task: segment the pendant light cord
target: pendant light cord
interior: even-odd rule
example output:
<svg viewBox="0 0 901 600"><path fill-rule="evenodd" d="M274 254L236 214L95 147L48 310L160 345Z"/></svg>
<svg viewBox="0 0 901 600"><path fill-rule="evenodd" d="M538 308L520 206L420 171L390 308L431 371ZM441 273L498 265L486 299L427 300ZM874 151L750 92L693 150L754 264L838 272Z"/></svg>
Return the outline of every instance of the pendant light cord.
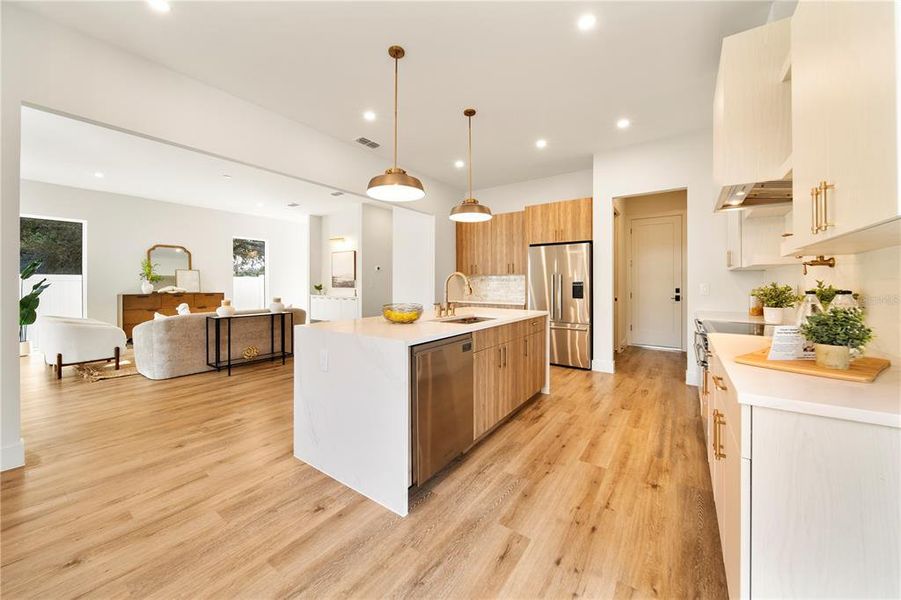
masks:
<svg viewBox="0 0 901 600"><path fill-rule="evenodd" d="M394 90L394 166L395 171L397 168L397 155L398 133L398 61L399 59L395 57Z"/></svg>
<svg viewBox="0 0 901 600"><path fill-rule="evenodd" d="M471 122L472 118L470 115L468 118L468 128L469 132L468 137L468 152L469 156L468 175L469 199L472 199L473 196L472 191L472 127Z"/></svg>

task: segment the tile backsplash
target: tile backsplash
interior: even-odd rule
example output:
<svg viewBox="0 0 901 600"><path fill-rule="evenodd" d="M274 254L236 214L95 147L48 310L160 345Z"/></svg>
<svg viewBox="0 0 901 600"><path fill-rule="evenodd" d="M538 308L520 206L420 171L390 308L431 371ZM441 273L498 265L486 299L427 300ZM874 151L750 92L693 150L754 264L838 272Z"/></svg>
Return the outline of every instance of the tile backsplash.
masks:
<svg viewBox="0 0 901 600"><path fill-rule="evenodd" d="M470 280L474 293L470 296L458 297L461 302L469 301L526 304L525 275L490 275L488 276L471 276Z"/></svg>

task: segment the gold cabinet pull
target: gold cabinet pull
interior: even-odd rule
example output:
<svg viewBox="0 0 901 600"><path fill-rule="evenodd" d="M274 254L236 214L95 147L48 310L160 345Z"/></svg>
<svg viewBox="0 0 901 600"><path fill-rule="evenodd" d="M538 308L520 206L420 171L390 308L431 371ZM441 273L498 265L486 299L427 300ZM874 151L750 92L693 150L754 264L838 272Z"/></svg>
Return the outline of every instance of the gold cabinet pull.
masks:
<svg viewBox="0 0 901 600"><path fill-rule="evenodd" d="M724 379L720 376L712 375L712 378L714 382L715 387L719 390L724 391L728 390L727 386L723 383Z"/></svg>
<svg viewBox="0 0 901 600"><path fill-rule="evenodd" d="M811 215L811 233L814 234L818 233L820 229L819 212L819 189L815 187L810 189Z"/></svg>
<svg viewBox="0 0 901 600"><path fill-rule="evenodd" d="M827 204L827 191L835 188L834 184L830 184L824 180L820 182L819 189L819 197L822 203L821 218L821 230L825 231L834 225L829 222Z"/></svg>
<svg viewBox="0 0 901 600"><path fill-rule="evenodd" d="M722 432L720 428L726 424L725 414L715 409L713 414L714 422L714 456L716 460L721 460L726 458L726 454L723 450L724 447L722 443Z"/></svg>

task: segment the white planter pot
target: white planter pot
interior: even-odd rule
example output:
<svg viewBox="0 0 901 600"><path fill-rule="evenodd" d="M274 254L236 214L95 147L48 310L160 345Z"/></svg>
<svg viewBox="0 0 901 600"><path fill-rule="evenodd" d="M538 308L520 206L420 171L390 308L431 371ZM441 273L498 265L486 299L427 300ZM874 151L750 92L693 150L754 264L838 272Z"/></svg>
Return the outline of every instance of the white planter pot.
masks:
<svg viewBox="0 0 901 600"><path fill-rule="evenodd" d="M141 290L143 294L148 294L152 293L154 288L153 284L145 280L141 282Z"/></svg>
<svg viewBox="0 0 901 600"><path fill-rule="evenodd" d="M280 297L274 297L272 302L269 307L272 313L280 313L285 311L285 306L282 302Z"/></svg>
<svg viewBox="0 0 901 600"><path fill-rule="evenodd" d="M841 370L848 370L850 366L850 349L845 346L838 346L822 344L815 344L816 361L816 365L825 368Z"/></svg>
<svg viewBox="0 0 901 600"><path fill-rule="evenodd" d="M783 308L763 307L763 313L765 324L779 325L783 323L784 310Z"/></svg>
<svg viewBox="0 0 901 600"><path fill-rule="evenodd" d="M236 315L236 310L234 306L232 306L230 299L222 299L221 306L216 309L217 315L221 317L232 316Z"/></svg>
<svg viewBox="0 0 901 600"><path fill-rule="evenodd" d="M24 342L20 342L19 356L22 357L30 355L31 349L30 341L26 341Z"/></svg>

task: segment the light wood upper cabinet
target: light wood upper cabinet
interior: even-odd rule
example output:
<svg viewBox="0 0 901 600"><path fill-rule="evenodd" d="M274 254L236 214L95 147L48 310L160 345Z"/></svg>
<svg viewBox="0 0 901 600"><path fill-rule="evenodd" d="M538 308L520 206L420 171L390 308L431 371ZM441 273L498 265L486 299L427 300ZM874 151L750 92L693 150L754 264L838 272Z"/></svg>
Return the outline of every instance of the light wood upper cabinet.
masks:
<svg viewBox="0 0 901 600"><path fill-rule="evenodd" d="M497 214L489 221L477 223L457 223L457 270L470 275L525 274L526 246L524 242L524 212L518 212Z"/></svg>
<svg viewBox="0 0 901 600"><path fill-rule="evenodd" d="M592 237L592 198L587 198L527 206L525 212L526 244L532 244L563 242L590 241Z"/></svg>
<svg viewBox="0 0 901 600"><path fill-rule="evenodd" d="M791 84L783 79L783 70L788 60L790 48L790 19L784 19L727 37L723 40L714 98L713 144L714 148L714 179L720 186L783 179L786 174L784 166L792 153L791 128Z"/></svg>
<svg viewBox="0 0 901 600"><path fill-rule="evenodd" d="M813 0L799 3L791 22L791 63L793 166L793 236L789 245L791 251L805 254L857 252L897 244L901 211L898 193L898 96L896 86L896 12L900 9L895 2L830 2ZM811 190L820 187L823 181L832 186L818 197L811 197Z"/></svg>

